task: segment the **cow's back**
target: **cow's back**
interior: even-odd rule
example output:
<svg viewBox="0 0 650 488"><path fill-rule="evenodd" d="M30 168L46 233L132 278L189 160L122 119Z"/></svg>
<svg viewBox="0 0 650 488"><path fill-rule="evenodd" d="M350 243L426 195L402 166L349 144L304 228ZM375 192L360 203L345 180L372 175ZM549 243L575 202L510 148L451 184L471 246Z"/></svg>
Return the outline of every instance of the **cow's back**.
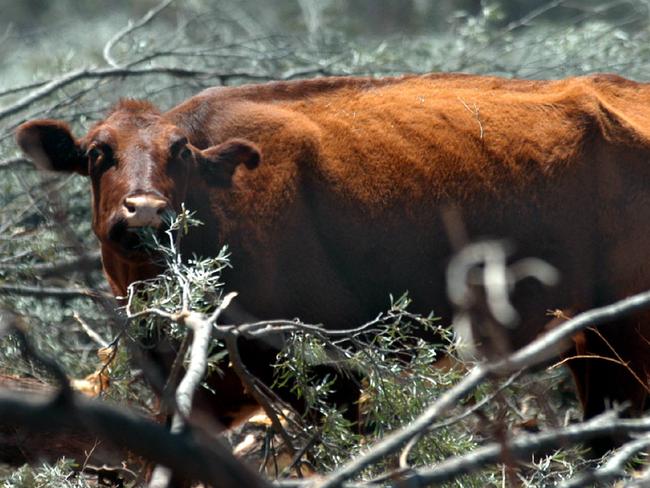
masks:
<svg viewBox="0 0 650 488"><path fill-rule="evenodd" d="M241 175L237 193L213 195L213 206L230 231L231 244L242 249L241 269L233 271L234 283L244 295L250 289L252 313L263 315L264 309L338 326L369 318L388 304L388 294L412 293L417 309L449 316L450 310L444 296L444 270L452 250L441 215L449 205L459 209L470 239L485 237L509 238L516 246L517 255L542 257L563 271L563 285L544 295L535 294L536 306L521 298L522 306L530 308L530 324L517 342L524 342L541 329L546 308L582 309L649 286L644 273L635 272L633 262L643 262L647 191L642 183L647 178L644 115L638 108L647 90L641 85L611 77L588 77L551 82L519 81L458 75L383 80L353 79L284 83L208 92L185 104L195 115L197 102L211 107L201 129L224 139L237 136L250 139L262 148L264 162L257 170ZM255 279L246 279L244 269L259 269Z"/></svg>
<svg viewBox="0 0 650 488"><path fill-rule="evenodd" d="M621 227L636 227L632 220L642 218L644 206L612 204L611 182L617 178L624 194L630 187L629 200L639 203L647 192L639 183L646 172L642 158L646 148L640 110L634 110L632 122L620 118L639 102L639 85L604 76L551 82L516 81L468 76L436 76L374 81L366 80L313 81L230 89L200 95L197 100L212 107L203 126L223 140L234 136L250 138L262 148L264 165L240 178L240 195L215 196L213 205L229 223L235 246L251 247L247 254L257 256L266 277L277 277L267 288L267 297L305 276L324 271L331 286L357 308L338 307L338 315L356 320L375 313L379 302L386 305L389 294L409 290L423 310L432 306L445 315L443 272L451 250L440 213L450 204L459 208L470 237L504 237L513 240L520 254L544 257L564 272L568 289L556 293L562 300L549 299L547 306L589 306L601 295L618 295L600 290L610 280L601 263L615 258L609 248L621 246ZM318 299L303 299L304 307L293 304L309 320L319 320ZM607 222L613 207L617 222ZM196 113L196 100L185 105ZM326 302L325 283L318 292Z"/></svg>

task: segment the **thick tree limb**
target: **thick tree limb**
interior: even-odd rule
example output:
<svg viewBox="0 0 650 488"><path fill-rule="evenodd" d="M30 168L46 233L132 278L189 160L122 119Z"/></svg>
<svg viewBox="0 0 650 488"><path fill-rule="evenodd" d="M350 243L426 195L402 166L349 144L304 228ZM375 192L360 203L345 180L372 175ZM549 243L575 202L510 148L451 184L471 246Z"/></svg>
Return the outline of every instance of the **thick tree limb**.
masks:
<svg viewBox="0 0 650 488"><path fill-rule="evenodd" d="M191 479L201 480L211 486L239 488L244 487L264 487L268 484L235 459L226 447L214 439L207 442L191 431L179 434L170 433L162 426L121 407L112 407L100 402L77 398L70 402L54 402L45 398L26 398L0 391L0 418L7 424L14 424L36 433L43 431L89 433L115 446L126 447L134 453L152 461L170 467L173 471Z"/></svg>

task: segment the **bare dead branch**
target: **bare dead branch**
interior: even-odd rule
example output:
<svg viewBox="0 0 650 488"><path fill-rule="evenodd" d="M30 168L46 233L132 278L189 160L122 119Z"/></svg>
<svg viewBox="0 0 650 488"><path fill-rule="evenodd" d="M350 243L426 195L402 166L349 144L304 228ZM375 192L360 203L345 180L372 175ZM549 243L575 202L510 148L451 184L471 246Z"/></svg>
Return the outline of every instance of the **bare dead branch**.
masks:
<svg viewBox="0 0 650 488"><path fill-rule="evenodd" d="M145 26L174 1L175 0L164 0L158 5L150 10L140 19L136 22L129 21L127 25L113 36L105 45L103 51L104 60L111 66L116 68L120 65L113 57L111 51L114 46L123 38L138 29Z"/></svg>
<svg viewBox="0 0 650 488"><path fill-rule="evenodd" d="M585 473L577 476L561 485L561 488L576 488L608 482L625 476L625 464L642 451L650 446L650 435L646 434L638 439L628 442L616 451L602 467L594 471Z"/></svg>
<svg viewBox="0 0 650 488"><path fill-rule="evenodd" d="M90 338L97 344L101 347L104 348L108 347L109 343L104 339L83 320L76 311L73 313L73 317L81 327L88 336Z"/></svg>
<svg viewBox="0 0 650 488"><path fill-rule="evenodd" d="M12 158L0 161L0 169L14 169L20 167L25 167L34 168L33 163L29 160L25 158L21 157L15 157L17 158Z"/></svg>
<svg viewBox="0 0 650 488"><path fill-rule="evenodd" d="M295 454L296 450L293 444L294 441L282 425L275 410L265 396L260 390L257 385L255 376L250 373L242 361L237 343L238 335L235 328L235 332L230 334L225 337L225 341L233 369L245 387L257 402L265 411L272 423L274 432L280 435L285 443L291 455Z"/></svg>
<svg viewBox="0 0 650 488"><path fill-rule="evenodd" d="M192 330L193 338L190 353L190 361L187 370L176 391L177 414L174 418L172 425L172 432L179 432L183 425L183 418L189 417L194 394L204 376L207 369L207 358L213 324L237 294L232 292L225 296L215 312L207 319L201 314L191 312L183 319L183 323Z"/></svg>
<svg viewBox="0 0 650 488"><path fill-rule="evenodd" d="M68 300L74 298L99 298L112 299L112 295L106 292L85 288L69 288L47 287L23 285L16 285L0 284L0 295L9 295L30 296L40 298L55 298L61 300Z"/></svg>
<svg viewBox="0 0 650 488"><path fill-rule="evenodd" d="M230 303L237 293L230 293L224 297L214 313L208 318L197 312L189 312L183 313L179 321L184 324L192 331L193 337L190 353L190 363L176 391L176 412L172 420L171 433L180 433L185 425L185 419L189 417L195 391L204 377L207 369L208 354L213 324L222 312ZM168 486L172 473L170 469L162 466L157 466L154 471L148 488L163 488Z"/></svg>
<svg viewBox="0 0 650 488"><path fill-rule="evenodd" d="M72 271L83 269L90 269L101 270L101 257L99 251L94 251L72 258L52 263L8 264L0 264L0 270L4 271L19 272L24 272L41 277L48 277L58 275L64 275Z"/></svg>
<svg viewBox="0 0 650 488"><path fill-rule="evenodd" d="M34 103L67 86L75 82L86 79L119 78L160 75L165 75L184 78L213 78L221 84L232 78L237 78L266 81L271 79L270 75L259 75L251 73L222 73L211 71L173 67L125 68L111 68L98 69L84 68L72 71L61 76L36 89L14 103L0 109L0 120L17 113Z"/></svg>
<svg viewBox="0 0 650 488"><path fill-rule="evenodd" d="M40 81L14 87L11 87L4 90L0 91L0 98L6 96L10 95L24 91L31 90L39 87L47 83L46 81Z"/></svg>
<svg viewBox="0 0 650 488"><path fill-rule="evenodd" d="M572 425L562 429L552 430L537 434L520 434L516 437L505 441L505 445L500 442L491 443L468 454L451 458L434 466L416 470L402 478L408 486L421 487L442 483L464 474L474 473L482 469L487 465L500 462L505 448L511 458L522 459L536 452L543 452L553 448L584 442L598 437L637 433L647 433L650 429L650 418L632 419L617 419L615 411L609 411L581 424ZM646 438L646 444L650 441Z"/></svg>
<svg viewBox="0 0 650 488"><path fill-rule="evenodd" d="M254 81L269 81L275 79L292 79L298 77L320 74L324 72L323 68L316 68L297 71L291 69L284 74L277 75L239 71L226 72L174 67L155 66L144 68L112 67L108 68L82 68L67 73L40 86L15 102L0 109L0 120L20 112L34 103L75 82L83 80L150 76L163 75L181 78L211 79L218 84L222 85L233 79L238 79ZM11 164L17 164L26 160L18 158Z"/></svg>

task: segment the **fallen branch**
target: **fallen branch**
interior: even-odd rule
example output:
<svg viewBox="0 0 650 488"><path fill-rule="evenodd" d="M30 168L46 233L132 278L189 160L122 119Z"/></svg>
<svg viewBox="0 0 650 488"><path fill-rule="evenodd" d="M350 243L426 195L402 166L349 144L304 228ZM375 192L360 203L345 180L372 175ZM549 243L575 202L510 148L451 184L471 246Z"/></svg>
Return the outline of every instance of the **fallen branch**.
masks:
<svg viewBox="0 0 650 488"><path fill-rule="evenodd" d="M194 394L204 377L208 364L207 360L211 338L212 326L222 312L236 295L236 293L231 293L225 296L215 311L209 318L197 312L190 312L180 315L178 322L182 323L192 331L193 337L190 353L190 363L176 391L176 412L173 418L170 432L175 433L181 432L190 413ZM171 470L161 466L157 466L154 471L148 488L167 488L171 475Z"/></svg>
<svg viewBox="0 0 650 488"><path fill-rule="evenodd" d="M194 430L178 434L170 433L162 426L123 407L112 407L100 402L75 397L72 402L55 402L48 398L24 397L0 392L0 417L4 423L18 425L23 429L36 433L46 430L50 432L75 432L94 436L113 445L126 448L136 454L156 463L164 465L188 479L199 480L213 486L238 488L245 487L264 487L268 484L233 457L228 448L214 439L204 440Z"/></svg>

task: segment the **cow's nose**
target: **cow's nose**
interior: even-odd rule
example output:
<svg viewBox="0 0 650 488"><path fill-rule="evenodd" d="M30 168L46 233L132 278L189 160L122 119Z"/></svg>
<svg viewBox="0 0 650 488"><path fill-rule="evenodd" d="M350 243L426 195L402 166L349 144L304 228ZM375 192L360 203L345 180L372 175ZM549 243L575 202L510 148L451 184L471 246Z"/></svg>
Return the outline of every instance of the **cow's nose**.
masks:
<svg viewBox="0 0 650 488"><path fill-rule="evenodd" d="M164 199L160 197L152 195L139 195L125 198L123 206L123 215L129 227L158 227L162 223L161 216L168 206L168 202Z"/></svg>

